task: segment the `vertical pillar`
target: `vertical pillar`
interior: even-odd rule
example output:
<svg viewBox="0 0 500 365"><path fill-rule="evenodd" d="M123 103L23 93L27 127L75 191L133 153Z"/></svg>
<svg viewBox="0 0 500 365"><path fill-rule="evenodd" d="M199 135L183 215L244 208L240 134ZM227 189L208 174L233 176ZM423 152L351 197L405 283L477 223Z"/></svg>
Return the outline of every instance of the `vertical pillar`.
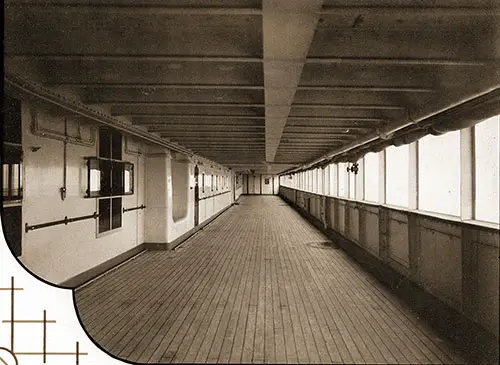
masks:
<svg viewBox="0 0 500 365"><path fill-rule="evenodd" d="M409 210L414 210L418 209L418 141L409 144L409 186L408 193L409 191L408 202L408 206Z"/></svg>
<svg viewBox="0 0 500 365"><path fill-rule="evenodd" d="M333 166L332 164L332 170L333 184L331 184L332 189L331 194L331 195L336 196L338 196L338 180L339 182L338 175L338 164L334 164Z"/></svg>
<svg viewBox="0 0 500 365"><path fill-rule="evenodd" d="M461 172L461 219L466 220L475 219L475 165L474 142L474 127L460 130L460 150L461 164L460 168Z"/></svg>
<svg viewBox="0 0 500 365"><path fill-rule="evenodd" d="M379 207L379 256L382 261L387 262L389 255L389 218L388 209L384 207Z"/></svg>
<svg viewBox="0 0 500 365"><path fill-rule="evenodd" d="M462 296L463 312L467 317L477 321L478 307L478 288L479 284L478 271L478 263L477 236L476 238L477 233L471 228L463 225L461 234L462 238Z"/></svg>
<svg viewBox="0 0 500 365"><path fill-rule="evenodd" d="M356 184L355 199L358 200L364 200L364 174L365 170L364 157L358 161L359 168L358 166L358 170L359 169L357 174L355 178Z"/></svg>
<svg viewBox="0 0 500 365"><path fill-rule="evenodd" d="M386 202L386 151L385 149L379 153L379 203L381 204L385 204Z"/></svg>
<svg viewBox="0 0 500 365"><path fill-rule="evenodd" d="M325 167L323 175L324 175L324 188L323 186L324 195L331 195L330 188L330 174L331 164L330 164Z"/></svg>
<svg viewBox="0 0 500 365"><path fill-rule="evenodd" d="M419 282L419 260L421 253L420 229L419 222L419 215L413 212L408 212L408 228L409 250L409 278L415 282Z"/></svg>

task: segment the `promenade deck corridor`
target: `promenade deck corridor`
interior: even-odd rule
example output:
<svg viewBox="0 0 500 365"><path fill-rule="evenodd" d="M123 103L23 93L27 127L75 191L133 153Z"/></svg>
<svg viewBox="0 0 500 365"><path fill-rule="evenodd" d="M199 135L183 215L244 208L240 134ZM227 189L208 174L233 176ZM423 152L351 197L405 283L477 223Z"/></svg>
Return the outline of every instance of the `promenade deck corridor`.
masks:
<svg viewBox="0 0 500 365"><path fill-rule="evenodd" d="M240 201L174 251L151 251L145 252L88 284L76 290L75 301L82 322L91 337L106 351L125 360L142 363L190 362L253 363L463 363L464 359L397 298L326 237L277 196L242 196Z"/></svg>

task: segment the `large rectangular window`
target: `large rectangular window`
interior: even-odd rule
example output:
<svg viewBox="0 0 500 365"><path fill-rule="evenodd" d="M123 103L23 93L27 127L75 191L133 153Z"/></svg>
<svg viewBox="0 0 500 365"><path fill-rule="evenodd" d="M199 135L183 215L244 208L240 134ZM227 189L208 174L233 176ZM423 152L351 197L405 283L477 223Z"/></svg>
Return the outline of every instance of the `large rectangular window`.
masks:
<svg viewBox="0 0 500 365"><path fill-rule="evenodd" d="M380 175L379 171L380 161L380 157L379 153L374 153L372 152L365 155L364 160L364 199L368 201L377 202L379 201L379 183Z"/></svg>
<svg viewBox="0 0 500 365"><path fill-rule="evenodd" d="M422 210L460 216L460 131L454 131L438 136L429 135L423 138L418 141L418 208Z"/></svg>
<svg viewBox="0 0 500 365"><path fill-rule="evenodd" d="M500 116L495 116L480 123L475 126L475 172L476 179L475 189L475 218L478 220L499 223L500 205L499 185L500 185L499 175L500 163L499 165L500 133Z"/></svg>
<svg viewBox="0 0 500 365"><path fill-rule="evenodd" d="M98 233L103 233L118 228L122 226L122 198L114 196L133 193L133 165L121 161L122 157L122 137L119 132L106 127L99 127L99 134L98 158L89 158L87 163L88 165L88 184L87 197L109 197L98 199Z"/></svg>
<svg viewBox="0 0 500 365"><path fill-rule="evenodd" d="M386 149L386 202L389 204L404 207L408 207L409 189L409 145L402 145L404 146L396 147L392 146Z"/></svg>
<svg viewBox="0 0 500 365"><path fill-rule="evenodd" d="M345 197L349 196L348 195L348 177L347 168L348 164L346 163L339 163L338 166L338 196Z"/></svg>

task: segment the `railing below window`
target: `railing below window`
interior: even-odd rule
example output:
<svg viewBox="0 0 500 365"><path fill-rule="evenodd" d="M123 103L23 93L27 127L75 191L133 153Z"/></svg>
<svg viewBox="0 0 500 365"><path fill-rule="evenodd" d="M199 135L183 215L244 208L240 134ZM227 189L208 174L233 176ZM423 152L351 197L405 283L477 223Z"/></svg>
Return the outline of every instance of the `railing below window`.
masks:
<svg viewBox="0 0 500 365"><path fill-rule="evenodd" d="M72 218L68 218L67 216L63 217L65 218L60 220L50 222L33 225L28 225L28 223L25 224L25 232L27 233L30 231L57 225L63 224L67 225L69 223L80 221L88 219L97 219L100 215L95 212L91 215L89 215Z"/></svg>
<svg viewBox="0 0 500 365"><path fill-rule="evenodd" d="M142 206L139 206L131 208L123 208L123 211L124 213L127 212L141 209L141 210L146 208L147 207L142 204L140 205Z"/></svg>

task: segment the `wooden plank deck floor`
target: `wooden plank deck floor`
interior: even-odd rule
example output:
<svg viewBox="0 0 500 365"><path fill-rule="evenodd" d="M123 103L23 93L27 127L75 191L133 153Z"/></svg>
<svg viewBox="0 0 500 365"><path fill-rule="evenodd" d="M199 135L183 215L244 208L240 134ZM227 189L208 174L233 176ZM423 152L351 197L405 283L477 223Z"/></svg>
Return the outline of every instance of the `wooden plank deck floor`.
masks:
<svg viewBox="0 0 500 365"><path fill-rule="evenodd" d="M363 271L354 261L278 197L272 196L243 196L238 206L234 206L174 251L151 251L142 254L76 291L75 295L76 305L83 324L94 340L110 353L125 360L141 363L193 362L250 363L464 363L464 359L392 294L369 274Z"/></svg>

